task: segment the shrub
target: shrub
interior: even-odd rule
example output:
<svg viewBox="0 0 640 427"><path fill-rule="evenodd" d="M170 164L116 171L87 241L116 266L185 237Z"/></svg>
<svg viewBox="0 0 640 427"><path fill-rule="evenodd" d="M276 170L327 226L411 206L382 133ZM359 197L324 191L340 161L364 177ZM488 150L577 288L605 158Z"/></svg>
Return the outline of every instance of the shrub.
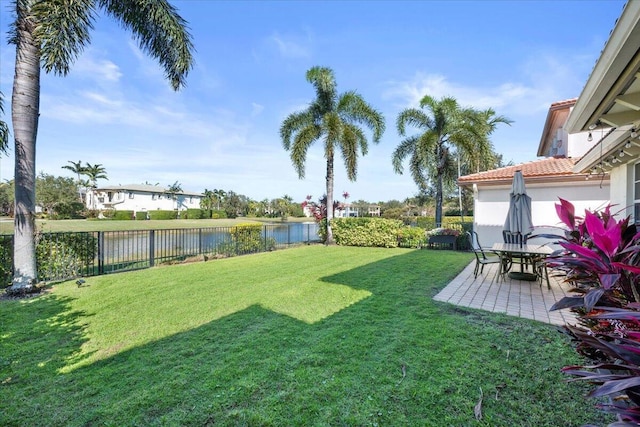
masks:
<svg viewBox="0 0 640 427"><path fill-rule="evenodd" d="M152 220L162 220L177 219L177 213L179 213L175 210L151 210L153 211L148 211L149 217Z"/></svg>
<svg viewBox="0 0 640 427"><path fill-rule="evenodd" d="M422 247L425 243L425 233L423 229L416 227L411 227L405 226L399 230L398 235L398 245L401 247L414 248L418 248Z"/></svg>
<svg viewBox="0 0 640 427"><path fill-rule="evenodd" d="M83 233L56 233L38 234L36 241L36 259L38 267L38 276L39 280L63 279L80 276L83 269L92 264L97 253L98 242L96 237L91 233L81 232Z"/></svg>
<svg viewBox="0 0 640 427"><path fill-rule="evenodd" d="M267 241L263 238L262 233L263 226L261 224L247 223L239 224L231 228L230 233L232 238L233 252L235 254L243 254L257 252L265 248Z"/></svg>
<svg viewBox="0 0 640 427"><path fill-rule="evenodd" d="M182 212L180 216L180 218L187 219L204 219L210 217L210 211L203 209L186 209L188 210Z"/></svg>
<svg viewBox="0 0 640 427"><path fill-rule="evenodd" d="M213 219L222 219L227 218L227 215L226 211L222 210L212 210L211 212L211 216L209 216Z"/></svg>
<svg viewBox="0 0 640 427"><path fill-rule="evenodd" d="M114 220L132 220L134 217L134 212L131 210L116 210L112 218Z"/></svg>
<svg viewBox="0 0 640 427"><path fill-rule="evenodd" d="M136 211L135 215L135 219L138 220L145 220L149 219L148 216L148 212L146 211Z"/></svg>
<svg viewBox="0 0 640 427"><path fill-rule="evenodd" d="M618 221L611 215L609 206L600 212L585 211L584 219L575 215L574 206L561 198L556 207L559 218L568 228L558 244L563 248L547 260L548 267L565 275L567 281L574 285L573 291L577 296L564 297L550 309L569 308L578 315L578 326L565 325L565 330L577 344L576 351L595 362L589 366L566 366L564 372L599 386L588 395L592 397L617 396L611 405L598 405L603 410L617 414L621 422L615 425L638 425L640 421L640 298L638 290L640 283L640 236L635 225L629 223L629 217Z"/></svg>
<svg viewBox="0 0 640 427"><path fill-rule="evenodd" d="M331 223L335 241L338 245L353 246L386 247L397 247L398 243L400 230L406 226L399 220L380 218L358 217L360 218L340 218L334 219Z"/></svg>

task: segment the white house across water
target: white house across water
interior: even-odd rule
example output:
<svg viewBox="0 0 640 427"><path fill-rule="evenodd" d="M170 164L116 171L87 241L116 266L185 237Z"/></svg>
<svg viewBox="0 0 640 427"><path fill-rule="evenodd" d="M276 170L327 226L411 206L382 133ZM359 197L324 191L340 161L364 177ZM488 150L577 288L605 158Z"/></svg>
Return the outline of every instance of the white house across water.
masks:
<svg viewBox="0 0 640 427"><path fill-rule="evenodd" d="M135 212L157 210L172 210L183 211L187 209L199 209L203 195L199 193L189 192L183 191L174 193L170 193L167 189L159 186L131 184L129 185L101 187L94 189L88 189L85 200L87 208L100 211L109 210L130 210Z"/></svg>

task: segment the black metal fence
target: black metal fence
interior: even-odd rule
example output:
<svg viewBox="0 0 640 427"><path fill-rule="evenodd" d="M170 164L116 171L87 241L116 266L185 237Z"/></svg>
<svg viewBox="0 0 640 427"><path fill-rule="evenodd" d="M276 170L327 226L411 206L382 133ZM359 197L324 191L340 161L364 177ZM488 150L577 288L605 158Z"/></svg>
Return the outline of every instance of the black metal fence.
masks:
<svg viewBox="0 0 640 427"><path fill-rule="evenodd" d="M63 280L83 276L92 276L151 267L158 264L200 256L214 257L239 255L272 250L292 245L319 242L318 223L290 223L288 224L271 224L245 227L241 226L201 228L119 231L40 233L36 240L36 255L38 266L39 281ZM0 278L5 286L10 284L12 273L12 235L0 235Z"/></svg>

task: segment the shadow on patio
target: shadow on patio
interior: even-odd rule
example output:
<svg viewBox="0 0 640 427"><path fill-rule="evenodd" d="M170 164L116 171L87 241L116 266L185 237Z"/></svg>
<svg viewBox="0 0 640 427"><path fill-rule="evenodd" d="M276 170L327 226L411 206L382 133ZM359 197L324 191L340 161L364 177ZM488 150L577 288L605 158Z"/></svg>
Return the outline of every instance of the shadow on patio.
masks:
<svg viewBox="0 0 640 427"><path fill-rule="evenodd" d="M557 279L550 274L550 289L536 281L530 282L501 277L498 273L498 264L486 265L483 273L474 278L475 261L473 261L443 289L433 298L437 301L447 302L455 305L502 313L513 316L531 319L556 325L563 325L568 322L575 324L575 315L566 309L550 312L550 307L567 294L570 286Z"/></svg>

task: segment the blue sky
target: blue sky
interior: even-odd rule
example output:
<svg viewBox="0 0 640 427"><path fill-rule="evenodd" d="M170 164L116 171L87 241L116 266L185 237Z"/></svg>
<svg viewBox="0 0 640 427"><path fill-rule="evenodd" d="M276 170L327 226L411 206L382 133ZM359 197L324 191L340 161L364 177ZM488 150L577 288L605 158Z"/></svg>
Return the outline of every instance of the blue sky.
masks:
<svg viewBox="0 0 640 427"><path fill-rule="evenodd" d="M501 126L492 138L497 152L516 163L534 160L550 103L578 96L622 10L625 1L235 1L177 0L172 2L188 22L196 48L194 68L189 75L186 89L173 93L159 66L139 50L130 35L109 18L101 15L92 34L92 42L74 64L68 77L42 74L40 122L37 145L37 171L55 175L74 176L60 167L74 161L103 164L110 179L99 185L157 183L166 187L178 180L184 190L229 189L257 200L288 195L301 202L308 193L316 200L325 192L325 163L320 142L308 152L305 180L299 180L279 137L279 126L288 114L304 109L314 96L313 88L305 79L306 70L317 65L333 68L339 91L355 90L385 115L387 129L379 145L371 145L367 156L359 158L357 182L347 180L340 158L336 159L335 195L348 191L352 200L384 201L414 196L417 188L408 174L394 174L390 155L401 140L395 129L396 115L405 108L417 106L423 95L455 97L464 107L491 108L515 121L511 126ZM0 0L0 91L11 97L15 51L7 42L10 1ZM0 159L0 180L13 179L13 151ZM6 99L4 120L10 122L10 99Z"/></svg>

